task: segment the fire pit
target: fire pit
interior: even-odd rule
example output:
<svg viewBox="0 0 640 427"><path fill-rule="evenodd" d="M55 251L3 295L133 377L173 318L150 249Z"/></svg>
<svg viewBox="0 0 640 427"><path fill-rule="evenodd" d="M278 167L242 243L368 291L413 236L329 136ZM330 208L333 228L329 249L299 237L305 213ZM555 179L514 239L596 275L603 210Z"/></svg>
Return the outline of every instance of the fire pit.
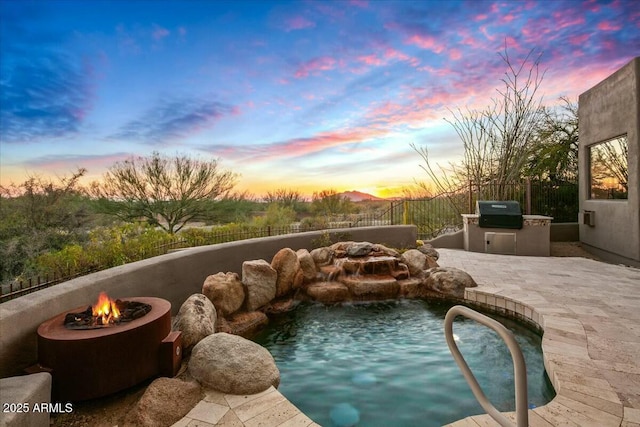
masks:
<svg viewBox="0 0 640 427"><path fill-rule="evenodd" d="M130 387L157 375L174 376L181 363L181 338L179 332L171 332L170 302L159 298L145 297L129 298L125 301L113 301L102 295L99 303L90 308L82 307L58 315L42 323L37 330L39 369L51 372L53 377L52 396L55 401L81 401L104 396Z"/></svg>

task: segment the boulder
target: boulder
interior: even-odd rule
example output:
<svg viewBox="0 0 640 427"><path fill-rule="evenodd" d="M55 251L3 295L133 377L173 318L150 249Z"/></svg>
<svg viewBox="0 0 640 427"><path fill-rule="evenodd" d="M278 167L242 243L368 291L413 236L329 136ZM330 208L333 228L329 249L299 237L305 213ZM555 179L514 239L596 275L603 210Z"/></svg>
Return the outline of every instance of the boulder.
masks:
<svg viewBox="0 0 640 427"><path fill-rule="evenodd" d="M289 294L294 288L294 283L299 270L300 270L300 264L296 252L289 248L284 248L276 253L271 263L271 267L277 272L276 287L276 297L280 297Z"/></svg>
<svg viewBox="0 0 640 427"><path fill-rule="evenodd" d="M246 395L259 393L273 386L277 388L280 381L280 374L272 355L263 347L242 337L225 333L216 333L204 339L194 347L188 368L192 376L205 386L224 393L239 395Z"/></svg>
<svg viewBox="0 0 640 427"><path fill-rule="evenodd" d="M330 248L326 247L322 247L314 249L310 252L311 257L312 257L317 268L328 265L332 262L333 258L333 252Z"/></svg>
<svg viewBox="0 0 640 427"><path fill-rule="evenodd" d="M429 244L423 244L425 245L418 246L417 249L418 250L424 254L432 258L436 261L439 259L439 254L436 249L435 249Z"/></svg>
<svg viewBox="0 0 640 427"><path fill-rule="evenodd" d="M237 273L230 272L224 273L221 272L214 275L211 275L206 278L202 288L202 292L213 304L220 315L225 317L239 310L244 301L245 295L244 289L241 280Z"/></svg>
<svg viewBox="0 0 640 427"><path fill-rule="evenodd" d="M214 306L210 300L203 294L192 294L181 306L173 322L172 330L178 330L182 332L183 351L188 354L194 345L207 336L214 333L217 314Z"/></svg>
<svg viewBox="0 0 640 427"><path fill-rule="evenodd" d="M406 250L401 256L401 260L408 267L410 275L413 277L419 277L423 275L423 272L427 266L427 256L418 250L414 249Z"/></svg>
<svg viewBox="0 0 640 427"><path fill-rule="evenodd" d="M268 315L275 314L280 314L288 312L294 309L298 306L300 301L296 299L292 298L288 298L280 300L274 300L261 310Z"/></svg>
<svg viewBox="0 0 640 427"><path fill-rule="evenodd" d="M301 288L304 283L304 274L301 268L299 269L298 269L294 277L293 284L293 289L296 290L300 288Z"/></svg>
<svg viewBox="0 0 640 427"><path fill-rule="evenodd" d="M391 276L397 280L405 280L410 278L410 273L408 268L406 264L402 263L398 263L397 267L391 272Z"/></svg>
<svg viewBox="0 0 640 427"><path fill-rule="evenodd" d="M277 272L273 269L269 263L264 260L243 261L242 268L242 282L246 289L246 309L249 311L254 311L271 301L276 295L276 286Z"/></svg>
<svg viewBox="0 0 640 427"><path fill-rule="evenodd" d="M398 297L400 287L398 281L391 277L387 277L347 276L341 276L338 281L346 285L354 299L361 300L375 300L394 299Z"/></svg>
<svg viewBox="0 0 640 427"><path fill-rule="evenodd" d="M267 325L269 321L267 316L265 313L257 311L250 312L236 313L228 319L227 324L230 333L244 337L249 337Z"/></svg>
<svg viewBox="0 0 640 427"><path fill-rule="evenodd" d="M349 300L350 296L348 288L344 284L337 282L320 282L322 283L311 284L306 288L306 292L309 297L318 302L329 304L341 302Z"/></svg>
<svg viewBox="0 0 640 427"><path fill-rule="evenodd" d="M346 253L347 249L355 243L354 241L341 241L333 244L328 248L333 251L337 251Z"/></svg>
<svg viewBox="0 0 640 427"><path fill-rule="evenodd" d="M200 384L194 381L184 381L174 378L166 378L162 377L155 380L149 385L142 396L127 417L126 425L144 426L153 427L163 425L171 425L177 422L181 419L202 399L203 395Z"/></svg>
<svg viewBox="0 0 640 427"><path fill-rule="evenodd" d="M315 280L318 272L313 258L307 249L301 249L296 252L300 266L303 276L303 283L309 283Z"/></svg>
<svg viewBox="0 0 640 427"><path fill-rule="evenodd" d="M434 258L428 255L427 254L426 261L426 269L429 269L439 267L439 266L436 260L438 258Z"/></svg>
<svg viewBox="0 0 640 427"><path fill-rule="evenodd" d="M424 298L425 296L423 290L425 287L423 284L423 280L418 278L411 278L407 279L398 281L399 285L399 297L412 299L413 298Z"/></svg>
<svg viewBox="0 0 640 427"><path fill-rule="evenodd" d="M468 287L476 287L477 285L473 278L467 273L459 269L451 267L438 267L427 270L429 275L425 282L426 287L441 294L458 298L464 298L464 289Z"/></svg>
<svg viewBox="0 0 640 427"><path fill-rule="evenodd" d="M355 242L346 248L347 256L352 257L362 257L367 256L373 251L374 245L368 242Z"/></svg>
<svg viewBox="0 0 640 427"><path fill-rule="evenodd" d="M398 257L400 254L395 249L389 248L381 244L374 244L373 247L373 251L376 255L380 255Z"/></svg>

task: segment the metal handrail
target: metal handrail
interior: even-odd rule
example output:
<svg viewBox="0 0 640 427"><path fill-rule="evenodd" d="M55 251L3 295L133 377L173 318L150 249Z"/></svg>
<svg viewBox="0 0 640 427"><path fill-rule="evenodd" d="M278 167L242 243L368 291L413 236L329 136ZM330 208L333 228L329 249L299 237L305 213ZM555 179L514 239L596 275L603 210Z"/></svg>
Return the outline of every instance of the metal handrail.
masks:
<svg viewBox="0 0 640 427"><path fill-rule="evenodd" d="M486 396L459 350L453 336L453 321L456 316L461 315L476 321L496 331L506 344L511 354L514 368L516 411L516 427L528 427L528 418L527 377L525 360L519 345L515 339L513 333L497 321L467 307L458 305L450 308L445 317L444 324L446 341L454 359L461 370L474 395L484 410L503 427L514 427L513 423L492 405Z"/></svg>

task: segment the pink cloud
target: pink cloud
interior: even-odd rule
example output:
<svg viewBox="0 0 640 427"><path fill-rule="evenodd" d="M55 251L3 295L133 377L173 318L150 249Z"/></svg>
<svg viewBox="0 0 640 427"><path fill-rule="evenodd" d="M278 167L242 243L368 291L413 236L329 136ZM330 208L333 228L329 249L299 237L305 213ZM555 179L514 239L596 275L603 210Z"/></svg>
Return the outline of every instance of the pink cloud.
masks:
<svg viewBox="0 0 640 427"><path fill-rule="evenodd" d="M385 62L380 58L373 54L371 55L361 56L357 57L358 61L362 62L368 65L377 66L383 65Z"/></svg>
<svg viewBox="0 0 640 427"><path fill-rule="evenodd" d="M599 23L598 23L597 27L599 30L606 31L616 31L621 29L621 26L613 23L609 21L603 21Z"/></svg>
<svg viewBox="0 0 640 427"><path fill-rule="evenodd" d="M303 78L308 76L319 71L326 71L334 69L337 63L336 59L330 57L324 56L315 58L300 65L294 74L295 78Z"/></svg>
<svg viewBox="0 0 640 427"><path fill-rule="evenodd" d="M440 53L444 50L444 46L433 37L429 36L418 35L414 35L405 40L405 43L415 45L423 49L431 50L436 53Z"/></svg>
<svg viewBox="0 0 640 427"><path fill-rule="evenodd" d="M509 23L515 19L515 16L512 14L507 14L501 17L501 21L504 23Z"/></svg>
<svg viewBox="0 0 640 427"><path fill-rule="evenodd" d="M238 147L226 147L222 146L210 147L215 149L217 154L227 149L226 157L230 157L264 161L280 158L284 158L297 157L317 153L327 149L340 147L345 145L363 142L374 139L381 138L388 136L389 132L388 130L368 126L366 127L358 127L321 132L309 137L292 138L284 141L267 144L254 145Z"/></svg>
<svg viewBox="0 0 640 427"><path fill-rule="evenodd" d="M170 35L170 31L166 29L155 24L153 26L152 36L154 40L160 40Z"/></svg>
<svg viewBox="0 0 640 427"><path fill-rule="evenodd" d="M573 45L581 45L585 43L589 38L589 34L583 34L581 35L576 35L569 38L569 43Z"/></svg>
<svg viewBox="0 0 640 427"><path fill-rule="evenodd" d="M584 16L571 16L570 12L562 11L563 12L558 11L553 13L552 15L555 22L555 29L563 29L572 26L583 25L585 24L585 20Z"/></svg>
<svg viewBox="0 0 640 427"><path fill-rule="evenodd" d="M369 4L370 3L366 0L350 0L350 4L357 7L364 8L368 8Z"/></svg>
<svg viewBox="0 0 640 427"><path fill-rule="evenodd" d="M453 48L449 50L449 58L453 60L458 60L462 58L462 54L460 50L456 48Z"/></svg>
<svg viewBox="0 0 640 427"><path fill-rule="evenodd" d="M488 25L484 25L480 27L481 34L482 33L488 40L493 41L495 40L495 36L491 35L488 30Z"/></svg>
<svg viewBox="0 0 640 427"><path fill-rule="evenodd" d="M301 16L297 16L287 20L285 23L285 30L288 31L301 30L307 28L312 28L316 26L315 22L313 22Z"/></svg>
<svg viewBox="0 0 640 427"><path fill-rule="evenodd" d="M390 47L385 49L384 54L385 58L392 60L396 60L409 62L411 66L417 67L421 61L417 58L413 57L393 48Z"/></svg>
<svg viewBox="0 0 640 427"><path fill-rule="evenodd" d="M473 17L474 22L475 21L482 21L487 19L488 17L488 15L486 14L480 14Z"/></svg>

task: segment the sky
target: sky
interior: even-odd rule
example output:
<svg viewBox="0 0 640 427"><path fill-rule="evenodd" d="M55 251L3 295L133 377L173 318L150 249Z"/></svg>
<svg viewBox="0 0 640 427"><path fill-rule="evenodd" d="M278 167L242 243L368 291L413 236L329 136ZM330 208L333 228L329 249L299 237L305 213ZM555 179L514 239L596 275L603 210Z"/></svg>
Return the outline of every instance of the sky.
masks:
<svg viewBox="0 0 640 427"><path fill-rule="evenodd" d="M558 105L561 95L577 102L578 96L640 54L640 4L634 0L420 1L399 0L271 1L0 0L0 186L21 182L33 175L56 178L69 175L80 167L87 169L86 182L98 180L113 163L135 156L149 156L154 150L170 156L183 153L198 159L218 159L221 167L239 173L236 189L258 197L276 189L295 189L307 196L324 189L361 191L388 198L427 178L421 167L425 163L410 145L426 146L435 164L459 161L463 147L449 121L455 109L484 108L496 95L507 66L498 54L506 49L515 64L533 50L545 74L540 93L546 106Z"/></svg>

